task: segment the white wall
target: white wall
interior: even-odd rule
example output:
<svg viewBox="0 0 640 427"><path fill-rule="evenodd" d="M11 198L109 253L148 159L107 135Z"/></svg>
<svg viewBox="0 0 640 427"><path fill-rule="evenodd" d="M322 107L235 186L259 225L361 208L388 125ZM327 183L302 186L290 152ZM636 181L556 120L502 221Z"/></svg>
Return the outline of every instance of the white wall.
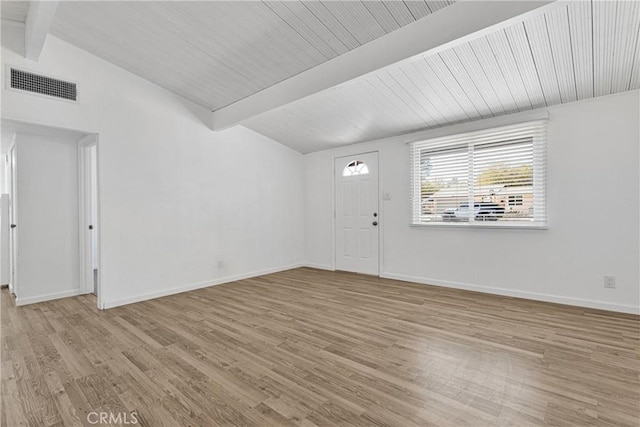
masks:
<svg viewBox="0 0 640 427"><path fill-rule="evenodd" d="M407 144L387 141L363 144L305 155L306 185L306 260L308 264L328 268L333 268L332 188L333 157L378 149L381 157L381 192L391 193L392 200L383 202L380 221L382 225L382 276L543 300L640 313L639 187L640 91L620 94L549 108L548 145L548 200L549 230L507 230L409 227L409 153ZM604 289L603 275L616 275L617 289Z"/></svg>
<svg viewBox="0 0 640 427"><path fill-rule="evenodd" d="M10 145L13 143L15 132L12 130L2 127L0 130L0 157L0 193L8 193L8 177L7 156Z"/></svg>
<svg viewBox="0 0 640 427"><path fill-rule="evenodd" d="M3 127L0 130L0 193L2 196L2 200L0 204L0 284L5 285L9 283L9 239L8 190L8 170L7 157L9 146L12 144L15 133Z"/></svg>
<svg viewBox="0 0 640 427"><path fill-rule="evenodd" d="M216 134L204 124L210 117L210 112L67 43L49 35L38 64L20 56L22 27L2 21L2 62L78 82L79 102L75 104L2 89L2 118L99 133L99 178L101 194L101 263L102 297L107 307L249 275L282 269L302 263L304 249L302 155L241 126ZM218 269L218 259L225 262L224 269Z"/></svg>
<svg viewBox="0 0 640 427"><path fill-rule="evenodd" d="M80 294L79 262L78 187L78 161L77 140L69 138L23 134L16 134L18 206L17 216L18 252L17 274L18 278L17 302L22 303L47 298Z"/></svg>

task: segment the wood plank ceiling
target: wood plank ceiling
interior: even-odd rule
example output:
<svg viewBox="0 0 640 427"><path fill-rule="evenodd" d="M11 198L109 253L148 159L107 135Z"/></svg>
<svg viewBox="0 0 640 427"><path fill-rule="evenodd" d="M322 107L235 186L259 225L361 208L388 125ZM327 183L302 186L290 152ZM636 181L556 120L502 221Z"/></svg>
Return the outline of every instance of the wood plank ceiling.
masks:
<svg viewBox="0 0 640 427"><path fill-rule="evenodd" d="M6 1L2 0L0 10L1 18L5 20L20 22L25 22L28 11L29 5L29 1Z"/></svg>
<svg viewBox="0 0 640 427"><path fill-rule="evenodd" d="M243 125L303 152L308 152L395 135L585 99L640 88L640 1L581 1L561 4L545 14L437 54L404 62L249 119Z"/></svg>
<svg viewBox="0 0 640 427"><path fill-rule="evenodd" d="M229 1L128 1L61 1L52 30L52 34L141 76L163 87L213 110L223 107L362 45L449 5L454 1L314 1L310 2L292 1L259 2Z"/></svg>

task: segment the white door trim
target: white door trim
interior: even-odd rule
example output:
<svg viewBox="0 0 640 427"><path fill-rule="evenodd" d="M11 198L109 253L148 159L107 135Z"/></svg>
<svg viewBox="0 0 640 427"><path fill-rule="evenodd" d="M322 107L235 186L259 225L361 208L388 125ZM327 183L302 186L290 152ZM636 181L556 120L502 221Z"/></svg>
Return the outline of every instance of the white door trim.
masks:
<svg viewBox="0 0 640 427"><path fill-rule="evenodd" d="M10 243L9 254L10 259L9 266L9 279L11 292L18 297L18 269L17 265L19 249L18 248L18 227L11 228L12 223L17 225L18 207L17 156L17 147L16 138L15 134L8 151L9 157L9 192L10 196L9 203L10 218L9 219L9 245Z"/></svg>
<svg viewBox="0 0 640 427"><path fill-rule="evenodd" d="M91 201L89 196L91 187L91 176L89 172L90 162L90 148L94 146L96 150L97 200L97 211L98 223L94 225L94 230L97 235L98 243L97 247L98 253L98 272L96 292L97 306L100 310L104 307L101 289L102 276L101 259L102 250L101 227L102 220L100 194L99 139L97 134L90 134L80 139L78 146L78 154L79 226L79 244L81 292L85 294L94 292L94 286L91 240L90 234L87 233L90 223L89 217Z"/></svg>
<svg viewBox="0 0 640 427"><path fill-rule="evenodd" d="M377 153L378 162L378 254L378 276L383 275L384 255L384 227L385 223L384 219L383 190L382 186L383 180L383 147L376 147L370 150L360 151L352 151L347 148L345 151L338 153L331 158L332 165L331 166L332 175L331 182L331 202L332 224L332 261L331 270L336 271L336 259L337 255L336 246L336 186L337 182L336 180L337 172L335 166L337 159L349 157L356 157L360 155Z"/></svg>

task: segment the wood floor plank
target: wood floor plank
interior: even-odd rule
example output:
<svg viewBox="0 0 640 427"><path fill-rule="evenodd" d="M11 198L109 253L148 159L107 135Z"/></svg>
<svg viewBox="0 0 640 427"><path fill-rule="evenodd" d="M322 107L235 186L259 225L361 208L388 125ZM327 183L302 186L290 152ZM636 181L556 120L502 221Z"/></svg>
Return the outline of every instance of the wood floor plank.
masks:
<svg viewBox="0 0 640 427"><path fill-rule="evenodd" d="M88 414L101 411L137 417L141 426L384 426L530 426L557 425L640 426L640 316L636 316L408 283L348 273L301 268L102 311L95 308L95 298L87 295L16 308L11 295L3 288L0 299L2 390L0 426L86 426Z"/></svg>

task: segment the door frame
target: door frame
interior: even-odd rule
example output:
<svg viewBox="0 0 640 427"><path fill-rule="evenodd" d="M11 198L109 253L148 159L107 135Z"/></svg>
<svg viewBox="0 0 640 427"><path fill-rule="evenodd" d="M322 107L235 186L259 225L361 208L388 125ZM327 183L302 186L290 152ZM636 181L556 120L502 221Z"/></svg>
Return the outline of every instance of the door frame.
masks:
<svg viewBox="0 0 640 427"><path fill-rule="evenodd" d="M378 160L378 224L378 277L381 277L383 273L384 249L384 213L382 179L383 174L382 170L383 158L383 152L382 147L377 147L370 150L358 151L346 151L342 153L337 153L330 159L332 163L331 167L332 173L331 183L332 183L331 191L332 231L332 270L335 271L337 263L336 236L336 228L337 224L336 217L336 186L337 182L336 177L337 173L335 165L337 159L360 156L360 155L376 153Z"/></svg>
<svg viewBox="0 0 640 427"><path fill-rule="evenodd" d="M80 273L81 291L84 294L94 293L94 287L92 249L92 240L90 235L87 231L90 224L91 200L90 148L95 147L96 153L96 167L97 195L96 193L98 223L93 226L97 236L97 265L98 271L96 291L97 307L103 309L101 286L102 261L101 257L102 251L101 226L102 220L100 194L100 155L98 134L90 134L81 138L78 144L78 181L79 237Z"/></svg>
<svg viewBox="0 0 640 427"><path fill-rule="evenodd" d="M18 209L18 200L17 163L17 143L15 134L8 150L9 162L9 205L9 260L9 285L11 292L18 297L18 270L17 266L18 254L18 227L11 228L12 223L17 225Z"/></svg>
<svg viewBox="0 0 640 427"><path fill-rule="evenodd" d="M78 222L80 228L84 217L81 210L83 193L82 193L84 185L82 167L81 144L95 142L97 146L96 154L97 160L97 182L98 192L97 196L98 212L98 227L102 224L101 201L100 197L101 191L100 169L99 134L94 132L85 130L53 126L44 123L23 121L4 118L0 120L2 126L9 126L16 131L16 135L9 148L9 151L15 145L17 146L17 135L22 132L29 133L35 133L39 135L43 132L58 135L73 135L77 137L78 151L78 207L80 216ZM102 275L98 274L97 295L96 301L98 309L104 309L104 304L102 294ZM80 267L84 267L84 259L81 257L86 257L86 250L81 239L82 233L80 233L79 240ZM101 229L98 228L98 263L100 270L102 263L102 248ZM79 270L80 286L80 292L84 293L83 272ZM19 206L18 205L19 199L18 194L15 195L16 207L14 217L18 215ZM15 242L16 240L16 253L18 252L19 244L17 231L19 227L16 227ZM18 286L18 270L16 264L15 282ZM17 171L19 168L16 161L15 169L17 177ZM16 181L16 193L19 193L18 184ZM86 229L82 228L81 232ZM15 289L19 289L17 285Z"/></svg>

